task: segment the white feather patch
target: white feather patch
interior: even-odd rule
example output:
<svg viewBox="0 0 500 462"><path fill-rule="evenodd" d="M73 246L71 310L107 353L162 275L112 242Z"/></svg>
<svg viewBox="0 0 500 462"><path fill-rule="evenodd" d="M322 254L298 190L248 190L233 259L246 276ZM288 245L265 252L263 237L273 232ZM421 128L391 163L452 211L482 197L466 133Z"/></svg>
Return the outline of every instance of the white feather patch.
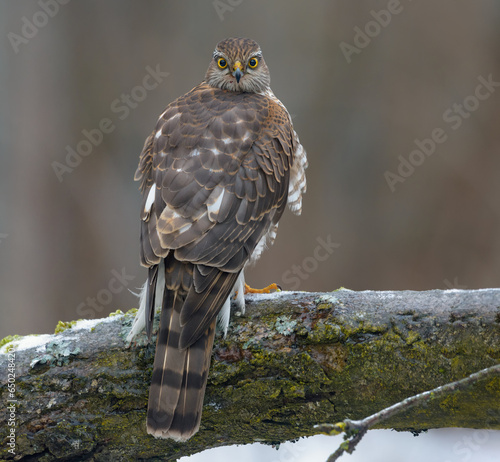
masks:
<svg viewBox="0 0 500 462"><path fill-rule="evenodd" d="M228 297L218 314L217 319L217 326L219 330L223 332L224 336L226 336L229 323L230 315L230 297Z"/></svg>
<svg viewBox="0 0 500 462"><path fill-rule="evenodd" d="M179 234L181 234L187 231L192 227L192 223L186 223L188 224L184 225L178 229Z"/></svg>
<svg viewBox="0 0 500 462"><path fill-rule="evenodd" d="M220 187L215 189L207 203L208 218L214 223L217 218L217 216L220 210L220 209L224 195L224 190Z"/></svg>
<svg viewBox="0 0 500 462"><path fill-rule="evenodd" d="M146 199L144 211L148 213L149 213L153 204L155 199L156 186L155 182L151 187L148 193L147 199Z"/></svg>
<svg viewBox="0 0 500 462"><path fill-rule="evenodd" d="M127 342L132 342L135 337L145 329L145 316L147 297L147 291L148 281L147 279L142 287L139 296L139 308L133 321L131 329L127 337ZM165 284L164 266L163 262L159 265L159 269L156 287L155 302L155 306L161 306Z"/></svg>
<svg viewBox="0 0 500 462"><path fill-rule="evenodd" d="M297 146L294 155L295 162L294 163L290 173L290 178L288 194L288 205L290 210L295 214L300 215L302 206L302 195L306 190L306 183L305 170L308 164L306 152L305 152L295 131L294 135Z"/></svg>
<svg viewBox="0 0 500 462"><path fill-rule="evenodd" d="M146 301L148 281L146 281L142 287L139 297L140 300L139 305L139 309L136 314L130 331L127 337L127 342L132 342L137 335L144 330L145 326L145 319Z"/></svg>
<svg viewBox="0 0 500 462"><path fill-rule="evenodd" d="M238 278L231 294L234 300L236 307L235 314L240 315L245 315L245 280L244 273L243 269Z"/></svg>

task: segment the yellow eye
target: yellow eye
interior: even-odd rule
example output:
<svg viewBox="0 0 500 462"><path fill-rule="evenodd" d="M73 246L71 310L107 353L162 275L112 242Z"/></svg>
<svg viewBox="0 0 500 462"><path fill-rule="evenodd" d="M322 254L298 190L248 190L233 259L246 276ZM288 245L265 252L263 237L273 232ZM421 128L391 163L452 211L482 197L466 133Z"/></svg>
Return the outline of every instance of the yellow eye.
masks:
<svg viewBox="0 0 500 462"><path fill-rule="evenodd" d="M219 58L217 62L220 69L225 69L227 66L227 61L223 58Z"/></svg>
<svg viewBox="0 0 500 462"><path fill-rule="evenodd" d="M256 58L251 58L248 62L248 66L253 69L257 67L258 63L258 59Z"/></svg>

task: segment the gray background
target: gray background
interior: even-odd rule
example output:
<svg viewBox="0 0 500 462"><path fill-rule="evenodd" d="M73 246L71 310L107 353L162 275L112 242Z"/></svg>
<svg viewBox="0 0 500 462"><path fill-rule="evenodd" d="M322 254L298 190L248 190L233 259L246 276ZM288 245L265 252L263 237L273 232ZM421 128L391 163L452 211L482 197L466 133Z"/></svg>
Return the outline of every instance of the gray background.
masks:
<svg viewBox="0 0 500 462"><path fill-rule="evenodd" d="M480 90L481 101L473 97L482 77L500 83L500 4L494 0L466 1L273 1L230 0L195 2L113 0L66 3L44 13L44 1L0 2L0 251L0 335L53 332L57 320L104 316L111 311L137 306L132 291L144 281L145 271L138 265L140 196L132 179L143 143L166 105L202 80L216 42L228 36L247 36L259 41L271 72L273 90L289 109L310 161L303 216L284 215L275 245L246 276L255 288L276 281L286 289L327 291L343 286L353 289L391 289L476 288L497 286L500 263L500 142L499 137L500 87ZM84 138L83 130L97 129L103 119L110 119L114 126L79 164L58 178L53 163L66 163L67 146L75 150ZM429 156L417 157L415 141L429 138L435 129L442 129L446 137ZM385 172L397 173L401 162L411 158L421 163L391 189ZM140 90L148 66L170 73L154 90ZM347 60L340 46L354 45L358 28L372 34ZM329 258L314 258L321 239L337 243ZM379 17L387 25L376 26L373 14L390 6L398 13ZM138 98L126 113L118 99L130 93ZM465 102L468 109L457 117L456 107ZM116 279L116 272L127 275L122 281Z"/></svg>

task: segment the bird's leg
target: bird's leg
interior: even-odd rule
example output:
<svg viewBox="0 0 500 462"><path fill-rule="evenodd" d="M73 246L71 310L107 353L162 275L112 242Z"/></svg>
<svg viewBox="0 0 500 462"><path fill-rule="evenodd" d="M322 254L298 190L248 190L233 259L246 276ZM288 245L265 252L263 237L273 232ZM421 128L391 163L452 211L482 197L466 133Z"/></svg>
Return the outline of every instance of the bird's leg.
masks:
<svg viewBox="0 0 500 462"><path fill-rule="evenodd" d="M245 294L252 293L261 293L259 294L265 293L267 294L274 290L275 291L281 291L281 288L275 283L273 283L266 287L261 289L256 289L251 287L247 284L245 282L244 290L245 288L244 292Z"/></svg>

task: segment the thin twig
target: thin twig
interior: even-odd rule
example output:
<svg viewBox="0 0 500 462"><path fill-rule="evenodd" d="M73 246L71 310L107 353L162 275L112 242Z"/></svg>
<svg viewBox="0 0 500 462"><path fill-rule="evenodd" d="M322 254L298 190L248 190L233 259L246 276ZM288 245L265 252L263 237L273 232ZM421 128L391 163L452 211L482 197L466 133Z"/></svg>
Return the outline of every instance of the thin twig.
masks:
<svg viewBox="0 0 500 462"><path fill-rule="evenodd" d="M462 389L483 379L495 375L500 375L500 363L472 374L460 380L446 384L425 392L409 397L366 418L361 420L355 421L348 419L335 424L321 424L314 427L320 431L328 435L336 435L344 432L345 441L339 447L327 460L327 462L334 462L345 452L351 454L368 430L375 425L401 412L409 409L418 404L422 404L426 402L457 390Z"/></svg>

